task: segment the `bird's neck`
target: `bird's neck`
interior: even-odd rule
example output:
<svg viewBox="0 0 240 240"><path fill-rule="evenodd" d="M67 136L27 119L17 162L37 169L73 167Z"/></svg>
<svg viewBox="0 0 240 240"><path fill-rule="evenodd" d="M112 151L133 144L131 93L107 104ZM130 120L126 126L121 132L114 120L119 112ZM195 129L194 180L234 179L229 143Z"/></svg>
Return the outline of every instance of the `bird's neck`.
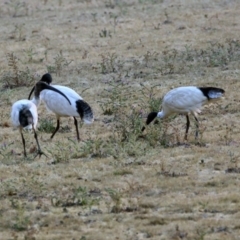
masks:
<svg viewBox="0 0 240 240"><path fill-rule="evenodd" d="M160 118L164 118L165 117L165 113L162 111L160 112L158 112L157 117Z"/></svg>
<svg viewBox="0 0 240 240"><path fill-rule="evenodd" d="M35 96L34 96L32 100L31 100L37 107L40 103L40 98Z"/></svg>

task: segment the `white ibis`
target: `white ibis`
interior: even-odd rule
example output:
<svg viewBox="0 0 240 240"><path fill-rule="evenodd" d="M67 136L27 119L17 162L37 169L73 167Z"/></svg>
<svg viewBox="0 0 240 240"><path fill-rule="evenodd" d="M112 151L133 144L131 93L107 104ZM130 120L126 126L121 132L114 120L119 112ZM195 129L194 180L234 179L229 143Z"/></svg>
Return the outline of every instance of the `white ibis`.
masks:
<svg viewBox="0 0 240 240"><path fill-rule="evenodd" d="M199 122L197 116L201 111L201 107L206 104L218 100L223 97L225 92L223 89L214 87L202 87L188 86L184 86L173 89L166 94L163 99L162 104L162 110L159 112L151 112L148 116L146 122L147 125L151 123L156 117L163 118L167 117L172 114L177 113L186 115L186 119L187 121L186 126L186 130L184 139L187 140L187 137L190 124L189 116L190 112L194 117L196 122L197 130L196 128L195 138L197 138L198 134ZM144 131L145 127L141 130Z"/></svg>
<svg viewBox="0 0 240 240"><path fill-rule="evenodd" d="M27 157L25 145L25 140L22 132L23 128L33 129L34 133L34 137L36 141L38 149L37 154L41 157L42 154L46 155L42 152L42 151L39 144L37 135L36 131L36 127L38 122L38 118L37 107L40 102L39 97L42 91L46 90L50 91L55 92L58 94L60 94L67 99L69 105L71 104L69 100L62 92L47 84L43 82L38 82L36 85L34 93L34 97L31 101L26 99L20 100L16 102L12 105L11 116L11 118L13 125L19 129L22 139L23 146L24 150L24 156Z"/></svg>
<svg viewBox="0 0 240 240"><path fill-rule="evenodd" d="M59 130L60 122L61 117L74 117L74 124L76 128L77 138L79 142L80 140L78 128L78 123L76 117L80 117L85 123L90 124L94 121L93 114L92 110L88 103L83 100L81 96L72 89L71 88L59 85L51 85L55 88L59 90L65 94L71 102L71 107L68 103L65 98L49 90L45 90L41 92L40 98L45 104L46 108L55 114L57 119L57 124L56 128L52 134L51 139L54 137L55 133ZM52 80L51 74L47 73L42 76L41 81L48 83L46 84L51 84ZM29 95L29 100L32 93L35 87L34 86Z"/></svg>

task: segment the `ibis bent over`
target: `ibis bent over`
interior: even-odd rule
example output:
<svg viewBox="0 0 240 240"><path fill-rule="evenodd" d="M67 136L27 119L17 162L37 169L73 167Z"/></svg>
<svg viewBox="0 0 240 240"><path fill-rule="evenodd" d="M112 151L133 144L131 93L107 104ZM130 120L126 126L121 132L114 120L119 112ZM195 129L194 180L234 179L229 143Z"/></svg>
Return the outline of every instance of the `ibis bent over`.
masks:
<svg viewBox="0 0 240 240"><path fill-rule="evenodd" d="M24 156L27 157L25 143L25 141L22 130L25 128L29 129L33 129L34 133L34 137L36 141L38 149L37 154L41 157L42 154L46 155L41 150L36 131L37 124L38 122L38 118L37 107L40 102L39 98L41 91L48 89L49 91L53 91L56 92L66 98L69 102L69 104L71 104L69 100L62 92L47 84L43 82L38 82L36 85L34 93L34 97L32 101L25 99L16 101L12 106L11 114L11 118L13 125L19 129L21 135L24 151Z"/></svg>
<svg viewBox="0 0 240 240"><path fill-rule="evenodd" d="M197 130L196 128L195 138L197 138L198 134L199 122L197 116L201 111L201 107L206 104L212 102L216 101L223 97L225 92L223 89L214 87L202 87L188 86L179 87L171 90L164 96L162 103L162 110L159 112L153 112L149 113L146 121L146 125L150 124L156 117L163 118L167 117L172 114L177 113L186 115L186 128L185 135L184 139L187 140L187 137L190 124L189 116L190 112L194 117L196 122ZM145 127L141 130L144 131Z"/></svg>
<svg viewBox="0 0 240 240"><path fill-rule="evenodd" d="M42 91L40 98L45 104L46 108L55 114L57 119L57 124L56 128L52 134L51 137L52 140L54 136L59 129L60 123L60 117L74 117L74 123L76 130L78 142L80 140L78 128L78 122L76 117L80 117L85 123L90 124L94 121L93 114L92 110L88 103L83 100L81 96L72 89L71 88L59 85L51 85L55 88L59 90L65 94L71 102L71 106L69 106L68 102L61 96L51 91L47 90ZM41 81L45 82L50 85L52 81L52 77L48 72L42 76ZM31 95L35 88L34 86L29 95L29 100L31 97Z"/></svg>

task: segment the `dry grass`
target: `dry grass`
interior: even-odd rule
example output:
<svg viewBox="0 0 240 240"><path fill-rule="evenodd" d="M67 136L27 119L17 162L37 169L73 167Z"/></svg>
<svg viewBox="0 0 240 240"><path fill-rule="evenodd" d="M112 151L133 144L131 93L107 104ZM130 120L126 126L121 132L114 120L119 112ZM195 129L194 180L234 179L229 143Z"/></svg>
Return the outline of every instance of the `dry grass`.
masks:
<svg viewBox="0 0 240 240"><path fill-rule="evenodd" d="M0 103L1 107L0 122L0 223L1 239L27 240L40 239L79 239L84 240L129 239L186 239L191 240L240 239L240 194L238 190L240 167L239 162L240 152L239 109L240 41L239 37L240 5L237 1L214 0L210 1L171 1L155 0L107 1L89 0L65 1L58 0L46 1L27 0L0 2L1 27L0 44L0 80L1 88ZM35 145L32 133L25 133L29 159L24 159L20 135L11 125L9 117L11 106L16 100L27 98L33 83L47 70L51 73L55 83L72 87L93 107L96 121L91 126L83 125L79 131L83 141L78 144L72 119L62 119L60 131L51 142L49 137L56 123L55 116L48 113L42 104L39 109L39 139L43 150L49 156L33 160ZM159 124L149 126L143 137L139 137L147 113L151 110L160 108L161 98L169 89L183 85L216 86L226 89L226 98L220 103L206 107L201 116L201 146L194 144L194 123L190 129L189 146L177 144L183 141L185 118L180 116L171 118Z"/></svg>

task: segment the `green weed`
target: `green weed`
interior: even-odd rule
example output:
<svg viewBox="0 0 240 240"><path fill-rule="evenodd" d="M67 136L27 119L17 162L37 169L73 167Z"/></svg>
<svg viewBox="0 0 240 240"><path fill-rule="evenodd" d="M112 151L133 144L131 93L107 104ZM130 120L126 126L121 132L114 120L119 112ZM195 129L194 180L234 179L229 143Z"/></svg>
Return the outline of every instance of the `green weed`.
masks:
<svg viewBox="0 0 240 240"><path fill-rule="evenodd" d="M120 70L122 69L123 65L122 61L121 61L115 53L109 53L105 55L103 54L100 55L101 57L100 67L101 71L102 74L115 73Z"/></svg>
<svg viewBox="0 0 240 240"><path fill-rule="evenodd" d="M39 122L39 125L38 130L41 132L49 133L53 133L53 132L55 129L54 123L53 123L52 119L46 118L41 118Z"/></svg>
<svg viewBox="0 0 240 240"><path fill-rule="evenodd" d="M24 28L24 24L17 24L16 23L15 28L13 32L11 37L9 38L15 39L17 41L25 41L26 39L26 29Z"/></svg>
<svg viewBox="0 0 240 240"><path fill-rule="evenodd" d="M52 206L57 207L70 207L77 206L88 207L90 210L93 205L97 205L99 202L99 198L97 197L98 198L91 196L90 190L89 192L86 187L83 187L79 186L79 187L71 189L71 192L67 195L69 196L64 196L58 195L51 198L51 202Z"/></svg>
<svg viewBox="0 0 240 240"><path fill-rule="evenodd" d="M88 139L86 140L82 143L80 148L79 151L81 157L85 157L89 156L94 157L106 157L107 153L108 146L106 141L100 138L95 138L97 139Z"/></svg>
<svg viewBox="0 0 240 240"><path fill-rule="evenodd" d="M27 230L28 226L30 223L29 217L25 215L25 208L24 204L19 202L18 200L10 199L12 207L15 209L16 209L16 213L15 220L12 226L13 229L17 231L23 231Z"/></svg>
<svg viewBox="0 0 240 240"><path fill-rule="evenodd" d="M112 213L119 213L121 210L121 205L120 207L121 202L121 199L123 194L120 192L119 191L108 188L104 190L109 194L109 195L114 203L114 205L111 210Z"/></svg>
<svg viewBox="0 0 240 240"><path fill-rule="evenodd" d="M15 54L11 52L12 53L7 53L6 58L7 56L8 65L10 69L10 71L6 72L1 78L1 82L3 83L3 87L6 88L12 88L24 86L32 86L34 82L34 75L27 66L25 70L20 70L19 64L19 60L15 55Z"/></svg>
<svg viewBox="0 0 240 240"><path fill-rule="evenodd" d="M63 69L64 69L70 65L72 61L73 60L68 61L63 55L62 51L60 49L60 52L56 55L58 56L54 57L54 65L47 65L47 69L49 73L56 73L57 76L61 76Z"/></svg>
<svg viewBox="0 0 240 240"><path fill-rule="evenodd" d="M99 35L101 38L112 37L111 31L104 29L100 31Z"/></svg>
<svg viewBox="0 0 240 240"><path fill-rule="evenodd" d="M16 1L12 0L7 1L9 2L5 2L6 5L7 3L9 15L11 15L13 17L19 17L19 16L24 14L25 15L28 15L27 6L25 2ZM25 11L25 14L23 12Z"/></svg>

